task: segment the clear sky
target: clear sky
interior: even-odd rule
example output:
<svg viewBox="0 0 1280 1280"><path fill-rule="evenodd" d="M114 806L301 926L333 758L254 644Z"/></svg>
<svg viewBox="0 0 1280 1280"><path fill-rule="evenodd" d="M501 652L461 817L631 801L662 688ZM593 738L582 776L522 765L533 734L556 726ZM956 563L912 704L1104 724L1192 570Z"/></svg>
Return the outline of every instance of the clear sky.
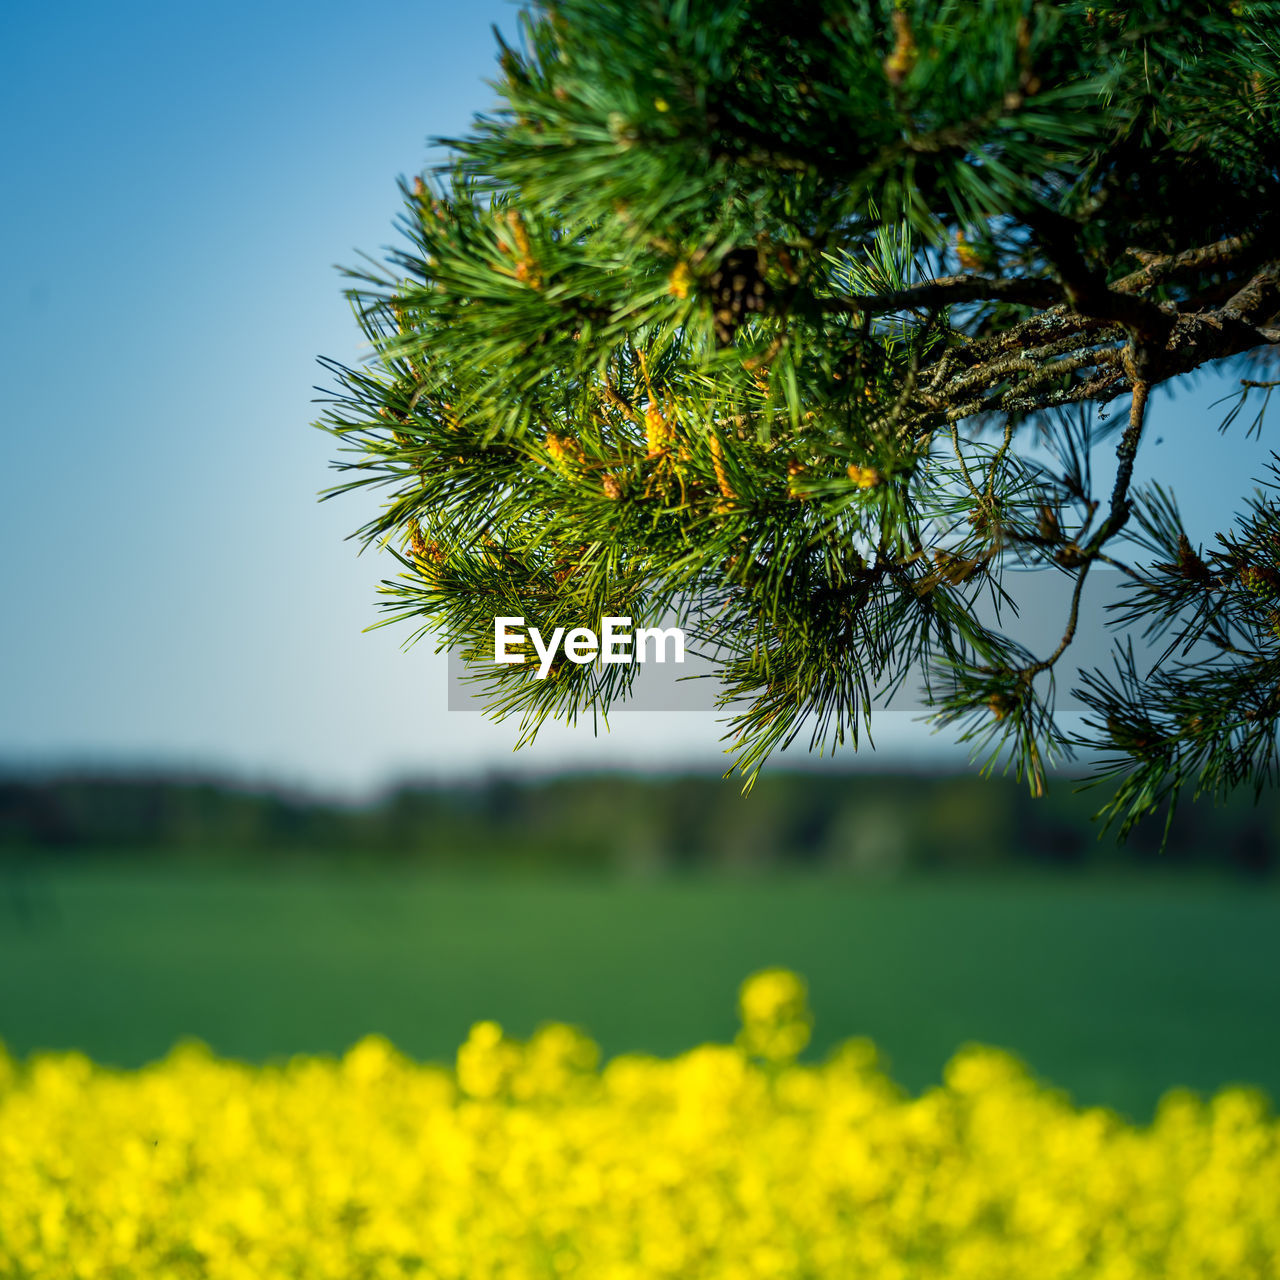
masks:
<svg viewBox="0 0 1280 1280"><path fill-rule="evenodd" d="M589 727L550 731L513 759L511 729L446 709L445 663L425 645L402 652L403 632L361 632L374 618L374 585L393 568L343 539L368 515L354 495L319 505L315 495L331 483L332 439L313 429L319 354L354 363L360 344L335 268L393 241L397 177L424 169L429 136L456 134L492 102L493 22L513 32L515 8L495 2L227 0L211 7L133 0L104 5L75 0L57 6L7 5L0 20L0 117L5 121L0 228L9 264L0 317L2 460L0 464L0 764L108 764L210 769L315 786L365 788L401 775L642 763L722 771L719 730L709 715L640 713L616 717L611 735L594 740ZM1196 531L1206 535L1247 489L1267 449L1217 434L1209 403L1226 388L1209 377L1187 393L1159 401L1149 458L1174 485ZM928 731L895 714L877 739L898 758L937 748Z"/></svg>

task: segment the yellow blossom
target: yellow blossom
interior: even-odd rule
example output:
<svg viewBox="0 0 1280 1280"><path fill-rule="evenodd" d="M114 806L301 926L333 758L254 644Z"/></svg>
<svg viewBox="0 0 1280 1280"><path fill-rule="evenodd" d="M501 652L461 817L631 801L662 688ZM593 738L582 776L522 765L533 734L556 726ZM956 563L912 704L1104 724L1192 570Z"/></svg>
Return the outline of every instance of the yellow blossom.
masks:
<svg viewBox="0 0 1280 1280"><path fill-rule="evenodd" d="M859 1276L905 1280L1273 1280L1280 1271L1280 1124L1259 1092L1237 1086L1205 1101L1182 1089L1167 1094L1150 1125L1135 1125L1104 1109L1078 1106L1001 1050L968 1045L945 1068L941 1084L913 1097L892 1083L868 1040L850 1040L819 1063L797 1062L812 1023L804 980L776 967L749 976L738 995L743 1028L736 1045L707 1044L668 1059L628 1053L601 1066L597 1047L582 1031L553 1023L522 1042L491 1020L474 1025L451 1068L409 1061L381 1036L367 1036L340 1059L300 1056L260 1066L222 1060L193 1043L136 1072L102 1068L77 1053L45 1053L17 1063L0 1051L0 1277L93 1280L132 1276L218 1280L410 1280L546 1280L550 1277L614 1280L837 1280Z"/></svg>
<svg viewBox="0 0 1280 1280"><path fill-rule="evenodd" d="M685 299L689 296L693 282L693 273L687 264L682 262L677 265L668 277L668 290L669 294L679 299Z"/></svg>
<svg viewBox="0 0 1280 1280"><path fill-rule="evenodd" d="M868 489L876 487L882 483L883 477L879 470L874 467L855 464L851 464L847 469L848 478L861 489Z"/></svg>

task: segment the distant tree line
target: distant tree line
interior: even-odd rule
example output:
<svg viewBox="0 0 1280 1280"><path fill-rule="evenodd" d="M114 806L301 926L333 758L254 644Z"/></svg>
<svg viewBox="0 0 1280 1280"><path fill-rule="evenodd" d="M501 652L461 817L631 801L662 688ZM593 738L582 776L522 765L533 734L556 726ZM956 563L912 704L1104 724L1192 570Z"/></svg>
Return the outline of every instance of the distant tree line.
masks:
<svg viewBox="0 0 1280 1280"><path fill-rule="evenodd" d="M1092 822L1093 799L1064 783L1036 802L1014 783L986 782L969 776L798 772L764 777L745 801L733 787L713 778L587 775L528 780L492 777L465 784L404 784L360 805L210 778L69 774L0 778L0 857L126 855L179 860L361 859L457 870L579 869L634 873L807 866L880 876L920 870L1163 865L1216 867L1265 876L1277 868L1280 799L1228 805L1190 804L1180 808L1162 849L1163 822L1151 821L1119 846Z"/></svg>

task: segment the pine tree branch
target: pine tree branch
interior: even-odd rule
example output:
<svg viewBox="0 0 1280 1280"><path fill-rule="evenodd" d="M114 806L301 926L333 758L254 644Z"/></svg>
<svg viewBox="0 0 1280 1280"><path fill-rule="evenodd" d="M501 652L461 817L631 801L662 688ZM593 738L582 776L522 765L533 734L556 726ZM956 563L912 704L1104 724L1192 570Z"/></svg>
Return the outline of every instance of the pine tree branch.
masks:
<svg viewBox="0 0 1280 1280"><path fill-rule="evenodd" d="M1204 678L1131 679L1115 697L1101 692L1098 739L1122 749L1141 774L1123 802L1139 812L1200 753L1227 783L1264 761L1270 698L1248 692L1280 636L1280 511L1262 511L1210 568L1147 518L1133 479L1150 389L1224 357L1280 350L1280 264L1275 259L1280 153L1269 75L1280 0L1229 7L1158 0L1109 7L1105 22L1075 6L914 6L892 18L773 6L601 5L560 0L531 20L528 51L504 55L503 107L461 142L450 195L405 191L411 249L392 256L389 276L358 275L357 312L376 353L368 372L337 371L344 388L325 424L342 443L345 487L391 486L361 537L389 541L404 574L387 588L391 610L481 654L489 615L537 609L563 622L717 601L746 637L726 668L751 709L735 722L748 772L811 721L816 746L857 736L860 706L917 660L942 660L956 678L942 718L1011 753L1038 790L1049 755L1064 742L1052 719L1053 671L1078 635L1083 585L1095 562L1120 566L1146 605L1127 625L1163 625L1185 608L1236 669ZM1055 564L1075 577L1058 645L1040 659L979 620L979 593L1002 599L1001 566ZM486 673L491 712L516 716L527 739L546 718L606 708L628 683L597 679L564 663L545 685L508 668ZM1109 499L1092 491L1088 456L1100 437L1085 413L1054 414L1066 405L1100 406L1131 396ZM1107 555L1136 513L1173 570L1148 571ZM1059 453L1056 471L1023 432L1030 414ZM1201 705L1227 692L1257 723ZM1211 727L1184 729L1196 750L1174 749L1192 710Z"/></svg>
<svg viewBox="0 0 1280 1280"><path fill-rule="evenodd" d="M1134 249L1128 251L1130 255L1144 260L1141 268L1114 282L1110 288L1119 293L1140 292L1184 274L1238 265L1258 253L1258 237L1249 234L1224 238L1215 242L1175 254L1153 255Z"/></svg>
<svg viewBox="0 0 1280 1280"><path fill-rule="evenodd" d="M1093 346L1100 338L1114 335L1106 319L1095 315L1071 319L1068 312L1034 318L996 339L945 353L917 398L918 408L902 417L917 436L975 414L995 412L1029 412L1088 401L1102 405L1134 388L1124 369L1119 346ZM1280 263L1268 263L1222 307L1195 314L1180 315L1171 305L1154 307L1163 317L1164 340L1140 343L1150 387L1194 370L1208 362L1280 342L1280 330L1253 323L1256 317L1270 318L1271 308L1280 308ZM1069 334L1045 346L1017 351L1018 338L1026 339L1054 321ZM1092 368L1100 371L1092 378L1064 388L1048 388L1047 383ZM974 350L993 351L991 358L970 364Z"/></svg>
<svg viewBox="0 0 1280 1280"><path fill-rule="evenodd" d="M940 278L905 289L877 295L858 295L820 299L822 310L854 315L891 313L919 308L933 308L981 301L1015 303L1047 307L1062 301L1063 291L1053 281L1022 277L1006 278L963 275Z"/></svg>
<svg viewBox="0 0 1280 1280"><path fill-rule="evenodd" d="M1127 348L1124 354L1124 364L1130 380L1132 396L1128 424L1116 448L1117 472L1111 495L1108 515L1085 549L1084 554L1090 559L1096 556L1108 542L1122 530L1130 517L1131 509L1128 496L1145 421L1150 385L1145 376L1151 360L1146 352Z"/></svg>
<svg viewBox="0 0 1280 1280"><path fill-rule="evenodd" d="M1036 234L1045 256L1058 274L1071 309L1096 320L1110 321L1121 324L1140 342L1158 344L1166 339L1175 323L1167 311L1149 300L1108 287L1104 274L1088 261L1079 244L1080 225L1071 218L1040 206L1034 206L1023 214L1024 223Z"/></svg>

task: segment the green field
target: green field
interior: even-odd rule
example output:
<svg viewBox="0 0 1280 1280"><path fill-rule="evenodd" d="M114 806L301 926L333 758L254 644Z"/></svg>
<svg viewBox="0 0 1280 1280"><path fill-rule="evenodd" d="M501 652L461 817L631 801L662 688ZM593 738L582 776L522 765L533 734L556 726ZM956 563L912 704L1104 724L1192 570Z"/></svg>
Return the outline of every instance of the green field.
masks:
<svg viewBox="0 0 1280 1280"><path fill-rule="evenodd" d="M630 1049L668 1053L733 1034L735 989L745 974L768 964L785 964L808 976L817 1017L816 1052L849 1035L871 1035L889 1055L895 1077L916 1090L935 1080L952 1050L973 1040L1009 1047L1083 1103L1105 1103L1142 1118L1166 1088L1183 1084L1205 1092L1232 1081L1253 1081L1280 1099L1280 893L1191 879L1109 882L1095 878L867 883L833 876L730 880L460 880L386 871L284 870L263 873L119 867L89 862L0 883L0 1037L19 1055L41 1047L82 1049L101 1061L130 1066L162 1055L180 1037L199 1036L220 1053L256 1060L299 1052L338 1052L368 1031L383 1032L414 1057L449 1058L473 1021L492 1016L519 1035L550 1019L580 1023L611 1053Z"/></svg>

